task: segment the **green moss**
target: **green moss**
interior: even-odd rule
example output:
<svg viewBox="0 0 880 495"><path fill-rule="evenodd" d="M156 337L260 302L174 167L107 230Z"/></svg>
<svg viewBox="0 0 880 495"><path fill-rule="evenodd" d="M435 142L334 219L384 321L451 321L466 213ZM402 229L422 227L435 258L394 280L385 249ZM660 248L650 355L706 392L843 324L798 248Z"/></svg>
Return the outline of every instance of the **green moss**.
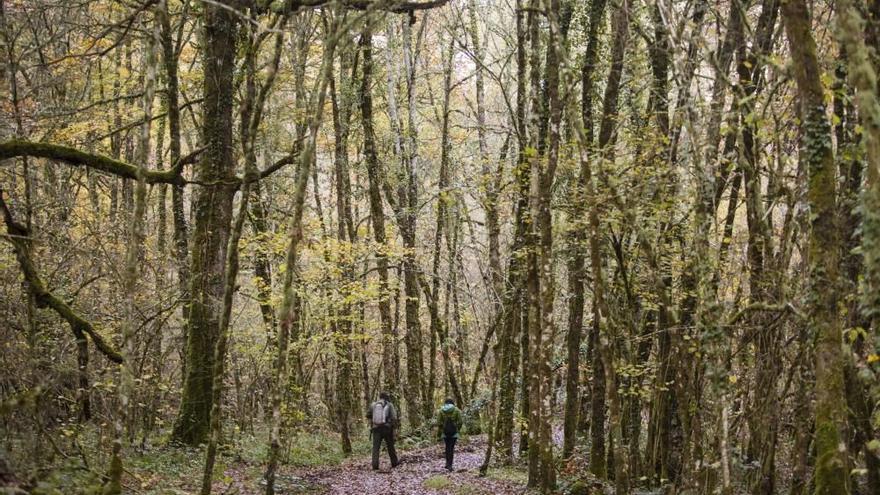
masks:
<svg viewBox="0 0 880 495"><path fill-rule="evenodd" d="M21 140L11 140L0 143L0 160L14 157L27 156L63 161L76 166L83 166L128 179L137 179L137 167L112 158L97 154L84 152L67 146L47 143L33 142ZM151 170L146 172L146 181L151 184L158 183L180 184L182 182L175 169L160 171Z"/></svg>
<svg viewBox="0 0 880 495"><path fill-rule="evenodd" d="M444 475L434 475L424 480L422 484L426 489L434 491L440 491L444 493L451 493L455 495L480 495L488 493L483 489L476 485L471 484L466 480L454 480Z"/></svg>
<svg viewBox="0 0 880 495"><path fill-rule="evenodd" d="M436 475L431 477L424 480L423 484L425 488L432 490L443 490L452 487L453 483L447 476L443 475Z"/></svg>
<svg viewBox="0 0 880 495"><path fill-rule="evenodd" d="M502 466L504 467L493 468L488 471L486 477L502 481L507 481L516 484L525 485L528 481L528 473L524 470L514 466Z"/></svg>
<svg viewBox="0 0 880 495"><path fill-rule="evenodd" d="M481 495L491 493L477 486L469 484L460 485L454 488L455 495Z"/></svg>
<svg viewBox="0 0 880 495"><path fill-rule="evenodd" d="M583 481L578 480L574 482L569 488L568 493L571 495L590 495L590 489L588 485Z"/></svg>
<svg viewBox="0 0 880 495"><path fill-rule="evenodd" d="M843 494L848 493L846 489L847 476L845 464L845 449L838 448L841 442L837 426L831 420L817 423L815 436L817 457L814 477L815 481L815 495L822 495Z"/></svg>

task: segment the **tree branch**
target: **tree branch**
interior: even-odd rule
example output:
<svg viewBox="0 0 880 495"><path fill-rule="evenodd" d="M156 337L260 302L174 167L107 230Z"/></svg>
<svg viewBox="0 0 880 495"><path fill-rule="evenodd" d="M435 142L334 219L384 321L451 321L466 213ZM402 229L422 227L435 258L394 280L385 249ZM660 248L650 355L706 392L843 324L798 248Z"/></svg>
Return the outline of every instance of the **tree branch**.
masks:
<svg viewBox="0 0 880 495"><path fill-rule="evenodd" d="M789 312L800 320L804 321L808 320L808 317L791 303L779 304L773 304L757 302L758 303L753 303L741 309L729 319L726 325L728 326L732 326L737 323L747 314L753 312L773 312L778 313Z"/></svg>
<svg viewBox="0 0 880 495"><path fill-rule="evenodd" d="M67 146L18 140L12 140L0 143L0 161L16 157L27 156L63 161L76 166L83 166L127 179L137 180L137 167L128 163L98 154L83 152ZM167 170L145 170L145 179L148 184L162 184L183 185L194 182L183 179L181 175L184 166L194 163L208 147L202 146L183 156ZM288 155L261 172L260 178L267 177L284 166L291 163L295 160L295 155ZM243 179L237 177L233 180L241 186Z"/></svg>
<svg viewBox="0 0 880 495"><path fill-rule="evenodd" d="M136 180L137 176L137 167L127 163L102 155L83 152L67 146L18 140L13 140L0 143L0 160L24 156L52 159L66 162L76 166L83 166L121 177ZM150 184L162 183L182 185L183 181L178 172L185 159L191 161L196 158L191 154L183 158L171 169L162 171L150 170L145 171L146 182Z"/></svg>
<svg viewBox="0 0 880 495"><path fill-rule="evenodd" d="M427 10L440 7L448 3L448 0L435 0L427 2L390 2L388 6L380 9L395 13L410 13L421 10ZM350 8L358 10L368 10L377 2L368 0L343 0L343 4ZM309 3L307 0L304 4Z"/></svg>
<svg viewBox="0 0 880 495"><path fill-rule="evenodd" d="M123 363L123 358L104 338L91 323L77 313L66 303L46 288L31 258L30 250L29 233L26 227L16 222L13 217L2 196L2 190L0 190L0 208L2 212L8 235L6 237L13 247L22 272L30 290L34 295L37 306L41 308L49 307L68 323L75 334L82 332L88 335L96 346L107 358L116 363Z"/></svg>
<svg viewBox="0 0 880 495"><path fill-rule="evenodd" d="M342 0L342 3L345 7L356 10L371 10L373 9L396 13L412 13L416 11L436 8L445 5L450 0L434 0L426 2L417 2L393 1L383 2L383 0ZM287 4L284 6L287 11L294 12L300 9L320 7L328 3L328 0L288 0Z"/></svg>

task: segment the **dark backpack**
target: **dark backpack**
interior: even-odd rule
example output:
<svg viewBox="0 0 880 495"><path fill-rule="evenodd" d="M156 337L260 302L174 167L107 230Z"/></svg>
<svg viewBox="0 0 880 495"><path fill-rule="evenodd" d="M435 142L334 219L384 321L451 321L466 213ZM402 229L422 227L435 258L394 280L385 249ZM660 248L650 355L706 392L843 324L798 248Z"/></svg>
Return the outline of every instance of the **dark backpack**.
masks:
<svg viewBox="0 0 880 495"><path fill-rule="evenodd" d="M452 438L458 433L458 429L457 425L454 420L452 412L444 414L443 434L447 438Z"/></svg>

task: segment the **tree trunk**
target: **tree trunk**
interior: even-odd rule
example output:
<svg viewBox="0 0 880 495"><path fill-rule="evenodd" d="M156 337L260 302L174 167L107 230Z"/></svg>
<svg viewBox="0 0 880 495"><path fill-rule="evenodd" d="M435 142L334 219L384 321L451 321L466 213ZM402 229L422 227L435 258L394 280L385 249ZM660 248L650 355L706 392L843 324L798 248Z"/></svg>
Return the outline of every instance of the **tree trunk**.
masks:
<svg viewBox="0 0 880 495"><path fill-rule="evenodd" d="M441 152L438 185L438 195L436 211L436 223L433 252L431 294L429 300L432 334L438 335L446 379L458 404L463 407L463 397L459 386L460 382L456 374L449 351L450 347L449 323L448 318L441 320L439 313L439 301L441 285L440 269L443 233L447 230L447 238L450 221L449 209L453 199L453 192L449 190L450 174L449 151L449 136L450 102L452 88L453 60L455 39L451 37L443 58L444 82L444 93L441 117ZM447 289L447 307L451 296ZM448 277L453 277L450 271Z"/></svg>
<svg viewBox="0 0 880 495"><path fill-rule="evenodd" d="M122 356L123 360L119 370L119 383L117 389L119 401L119 410L114 421L114 435L108 481L104 488L105 495L117 495L122 493L122 487L124 444L126 440L125 426L132 411L132 402L135 397L136 368L133 361L136 354L136 333L138 326L138 316L137 299L140 261L144 256L146 204L147 188L144 174L150 151L151 120L157 68L155 48L158 35L158 26L154 25L150 31L146 46L143 106L145 118L140 130L138 165L138 178L135 184L133 209L129 232L122 282L124 297L124 318L121 331Z"/></svg>
<svg viewBox="0 0 880 495"><path fill-rule="evenodd" d="M226 368L225 364L229 338L230 319L239 266L239 243L242 233L244 221L247 211L250 194L251 181L256 180L256 168L251 168L246 177L247 182L243 185L239 211L234 222L230 237L225 264L224 283L224 290L219 325L219 334L214 349L214 366L212 372L212 388L210 424L201 491L201 495L207 495L211 494L214 467L216 456L222 433L222 403L223 385Z"/></svg>
<svg viewBox="0 0 880 495"><path fill-rule="evenodd" d="M422 18L415 46L413 46L411 28L413 24L409 16L402 17L403 39L403 56L407 82L406 86L408 118L407 135L409 143L407 147L407 158L405 163L406 213L407 220L405 229L401 229L405 249L404 260L404 291L406 298L405 308L407 361L407 380L412 410L410 414L412 428L419 428L423 420L431 417L432 405L423 395L426 387L424 381L424 360L422 352L423 342L420 318L420 308L421 302L418 278L419 267L416 257L416 245L418 210L418 184L416 175L419 168L417 106L415 95L416 89L415 85L416 67L428 16L426 12Z"/></svg>
<svg viewBox="0 0 880 495"><path fill-rule="evenodd" d="M214 347L214 364L212 372L212 387L210 427L201 491L201 495L211 494L214 467L217 451L222 434L222 403L223 387L226 370L226 358L230 329L230 320L239 266L239 245L251 198L251 188L259 178L257 167L254 143L257 131L261 121L266 97L274 82L279 64L283 35L275 35L275 54L269 67L265 82L257 92L256 83L256 56L263 37L258 41L253 29L248 26L248 44L245 57L245 97L242 102L241 119L241 139L245 161L245 176L241 191L239 210L232 227L224 265L223 296L219 324L219 334Z"/></svg>
<svg viewBox="0 0 880 495"><path fill-rule="evenodd" d="M483 199L483 207L485 211L488 248L488 259L490 286L493 292L492 297L495 302L495 315L500 314L503 289L503 272L501 264L499 239L500 235L498 199L505 152L503 150L498 168L493 172L490 168L490 161L487 142L484 63L484 50L478 24L479 11L475 0L469 0L468 9L468 27L475 64L475 88L478 144L481 175L481 184L485 191ZM502 150L507 149L506 140Z"/></svg>
<svg viewBox="0 0 880 495"><path fill-rule="evenodd" d="M167 1L162 0L157 11L160 28L160 39L166 83L165 99L169 132L169 162L172 167L181 159L181 132L178 69L178 54L175 48ZM190 267L187 226L184 208L184 191L182 185L176 184L171 187L174 255L177 271L177 283L182 303L183 329L183 344L181 348L186 349L188 337L189 321L189 303ZM181 353L183 371L182 376L186 377L186 351Z"/></svg>
<svg viewBox="0 0 880 495"><path fill-rule="evenodd" d="M339 98L336 92L335 81L331 78L330 82L335 140L334 156L336 192L337 230L337 241L350 251L356 240L351 211L351 193L348 157L348 139L352 104L353 76L345 76L346 71L355 67L348 55L343 54L340 58L340 69L342 90ZM351 335L352 329L352 312L350 304L344 303L337 309L336 322L339 333L336 346L337 364L337 416L341 435L342 451L346 456L352 453L350 422L354 404L352 373L352 363L353 355ZM354 266L347 261L343 266L342 285L349 286L354 283Z"/></svg>
<svg viewBox="0 0 880 495"><path fill-rule="evenodd" d="M401 18L403 44L402 48L406 93L408 123L405 132L397 103L397 61L390 47L387 51L389 68L387 96L390 125L395 135L395 151L400 159L401 167L398 177L396 204L387 190L386 195L393 206L405 250L402 259L404 302L404 317L407 330L404 340L407 353L406 366L407 379L404 394L408 408L407 413L411 426L416 429L420 426L423 416L430 417L430 407L426 408L421 396L424 390L421 328L419 315L420 303L417 262L415 258L415 245L417 232L418 188L416 172L418 158L415 92L415 63L425 23L423 18L416 46L413 51L410 18ZM394 38L393 25L388 25L388 40Z"/></svg>
<svg viewBox="0 0 880 495"><path fill-rule="evenodd" d="M502 325L504 312L503 304L504 294L504 281L503 272L500 272L500 280L496 288L492 280L493 294L493 299L495 303L495 311L492 317L489 328L484 336L477 362L470 383L469 396L474 398L479 378L482 373L491 344L492 338L496 333L500 336L502 332L497 328ZM511 137L509 133L501 148L492 187L495 192L500 191L503 177L504 164L507 160ZM487 210L487 233L490 238L495 237L496 244L500 235L500 226L498 220L497 204L499 195L495 193L490 201L496 211L492 214ZM500 268L500 253L498 263ZM491 215L495 216L494 221Z"/></svg>
<svg viewBox="0 0 880 495"><path fill-rule="evenodd" d="M871 61L871 52L859 33L864 32L864 25L856 6L851 0L844 0L838 4L838 33L841 43L848 54L849 76L856 91L856 104L865 129L864 136L866 152L867 177L860 210L855 209L855 197L862 183L862 163L854 158L849 164L848 170L843 170L845 194L849 201L844 201L843 210L847 212L842 237L844 241L845 280L858 280L860 262L854 248L856 243L860 241L862 260L865 268L864 287L861 299L861 307L849 310L861 321L853 322L868 327L871 331L868 335L877 335L877 316L880 312L880 300L875 293L880 285L880 216L877 212L880 204L880 166L880 99L877 95L877 65ZM858 390L852 400L857 416L856 430L860 433L859 443L865 457L869 492L877 492L880 488L880 456L867 445L872 432L868 417L874 405L874 398L866 392L866 386L860 377L854 377L854 387ZM872 2L870 11L874 18L867 37L875 49L878 42L876 17L880 4ZM856 344L863 349L857 354L877 353L868 339ZM855 124L855 120L846 123L851 129ZM861 229L857 228L860 219Z"/></svg>
<svg viewBox="0 0 880 495"><path fill-rule="evenodd" d="M196 167L195 174L197 181L205 185L197 190L194 206L195 224L192 238L190 300L187 346L187 369L180 409L172 434L173 440L195 446L205 440L208 430L213 383L211 378L214 365L214 344L219 337L219 309L216 302L223 299L224 264L229 239L233 197L236 189L231 180L234 174L232 113L233 101L233 77L237 40L237 15L223 4L205 4L203 29L206 42L204 56L204 100L203 139L207 147Z"/></svg>
<svg viewBox="0 0 880 495"><path fill-rule="evenodd" d="M560 50L565 41L560 29L559 18L560 0L550 0L546 3L549 25L544 92L549 112L546 162L536 159L532 161L537 189L536 206L533 210L537 226L537 253L539 284L538 324L531 328L531 349L535 350L531 373L533 380L530 411L531 415L529 424L531 436L529 457L531 474L531 462L537 462L537 476L534 485L539 487L542 493L552 493L556 487L556 474L553 456L553 440L551 434L553 379L551 369L552 350L556 334L554 314L555 283L553 269L553 227L551 206L553 185L559 160L560 146L560 130L563 108L560 92Z"/></svg>
<svg viewBox="0 0 880 495"><path fill-rule="evenodd" d="M308 118L308 133L299 156L295 188L293 192L293 211L290 218L289 233L290 238L286 255L286 270L284 279L282 303L279 312L278 353L276 358L271 397L272 416L269 443L269 453L266 474L266 495L274 495L276 474L281 452L282 400L288 373L288 342L299 312L299 298L294 288L299 256L299 248L302 241L303 215L306 189L310 176L310 169L314 164L317 135L321 125L325 100L332 69L337 38L337 24L335 22L325 31L321 66L313 85L308 103L305 107Z"/></svg>
<svg viewBox="0 0 880 495"><path fill-rule="evenodd" d="M515 122L518 139L518 147L517 166L513 174L517 187L514 214L514 235L507 274L507 281L503 302L502 330L499 335L496 354L498 357L499 403L495 429L496 443L499 455L505 463L513 461L513 437L517 374L520 366L518 338L522 330L522 308L525 248L525 238L530 217L528 203L531 179L526 154L528 144L526 134L526 111L527 105L526 82L526 37L522 0L517 0L516 17L516 36L517 40L516 57L516 70L517 98Z"/></svg>
<svg viewBox="0 0 880 495"><path fill-rule="evenodd" d="M809 323L816 335L815 354L816 386L815 436L816 448L815 493L824 495L849 493L847 455L842 433L845 427L846 417L843 378L844 360L842 350L841 321L838 313L839 243L836 215L836 175L830 126L826 114L820 68L816 54L809 13L804 0L789 0L782 3L783 18L792 53L794 71L801 102L804 136L800 159L804 161L809 174L808 199L812 231L809 239L808 256L809 288L810 292Z"/></svg>
<svg viewBox="0 0 880 495"><path fill-rule="evenodd" d="M763 2L752 50L747 54L744 44L737 50L739 83L737 97L739 101L741 150L739 163L743 176L748 229L749 299L752 304L761 304L771 300L770 285L766 273L773 249L765 212L760 170L760 149L757 139L757 127L752 116L755 106L753 102L763 86L761 61L764 55L769 52L779 4L776 0L767 0ZM754 403L749 406L750 439L748 449L748 457L759 463L760 468L751 484L752 493L756 495L767 495L775 492L775 474L776 426L778 422L777 381L779 374L779 332L769 328L764 314L758 313L754 316L753 324L757 330L755 337L755 361L758 365L755 374L755 387L762 392L754 395Z"/></svg>
<svg viewBox="0 0 880 495"><path fill-rule="evenodd" d="M605 394L608 394L611 417L612 436L621 434L620 423L622 418L617 391L617 380L607 333L610 329L603 321L609 315L604 296L604 286L600 238L599 199L592 181L593 163L610 157L608 147L612 144L614 124L617 120L618 98L623 69L624 57L629 35L629 8L626 2L616 8L612 23L611 65L606 83L598 141L598 152L594 155L589 148L589 144L583 137L580 144L581 166L585 171L586 194L590 201L588 217L590 227L589 234L590 260L593 281L595 346L592 351L594 362L601 361L603 376L596 376L593 382L593 407L594 417L591 423L591 436L594 441L590 454L592 472L598 476L607 476L604 447L604 417L600 418L597 409L604 408ZM615 484L625 491L628 487L627 463L625 457L621 455L623 446L622 438L614 438L614 447L620 451L615 453ZM602 398L597 394L603 392Z"/></svg>
<svg viewBox="0 0 880 495"><path fill-rule="evenodd" d="M572 226L568 239L569 260L567 265L568 277L568 290L571 294L569 301L568 328L566 340L568 354L565 409L563 432L564 441L562 454L564 458L571 455L577 440L580 378L581 337L583 332L585 251L587 242L587 222L582 221L584 213L586 171L582 163L576 188L572 198L572 208L570 221ZM590 7L587 31L587 43L581 75L582 103L581 116L588 142L586 146L592 146L593 135L592 122L593 95L595 84L594 74L598 56L598 30L604 15L606 0L593 0Z"/></svg>
<svg viewBox="0 0 880 495"><path fill-rule="evenodd" d="M370 218L375 242L380 246L386 246L385 217L381 193L382 176L375 143L375 133L373 129L372 81L372 23L368 20L360 38L359 48L362 52L362 76L360 88L360 106L364 140L364 159L368 173L369 185ZM398 375L399 371L393 358L394 337L389 297L387 255L383 252L376 252L375 259L379 281L380 298L378 302L382 340L382 363L384 386L390 394L396 397L399 387Z"/></svg>

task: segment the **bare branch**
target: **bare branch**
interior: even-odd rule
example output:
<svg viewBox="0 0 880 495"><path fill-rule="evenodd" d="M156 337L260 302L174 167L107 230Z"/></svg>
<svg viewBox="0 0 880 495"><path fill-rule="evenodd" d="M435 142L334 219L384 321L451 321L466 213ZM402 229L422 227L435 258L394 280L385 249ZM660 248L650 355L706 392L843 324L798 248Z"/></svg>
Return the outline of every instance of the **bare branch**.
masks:
<svg viewBox="0 0 880 495"><path fill-rule="evenodd" d="M35 299L37 306L43 308L47 307L51 308L70 325L74 335L81 332L88 335L96 346L107 358L116 363L123 363L123 358L104 338L89 321L80 315L69 305L46 288L31 258L30 248L29 233L26 227L16 222L6 204L0 190L0 208L2 212L8 235L6 237L13 247L23 275Z"/></svg>

